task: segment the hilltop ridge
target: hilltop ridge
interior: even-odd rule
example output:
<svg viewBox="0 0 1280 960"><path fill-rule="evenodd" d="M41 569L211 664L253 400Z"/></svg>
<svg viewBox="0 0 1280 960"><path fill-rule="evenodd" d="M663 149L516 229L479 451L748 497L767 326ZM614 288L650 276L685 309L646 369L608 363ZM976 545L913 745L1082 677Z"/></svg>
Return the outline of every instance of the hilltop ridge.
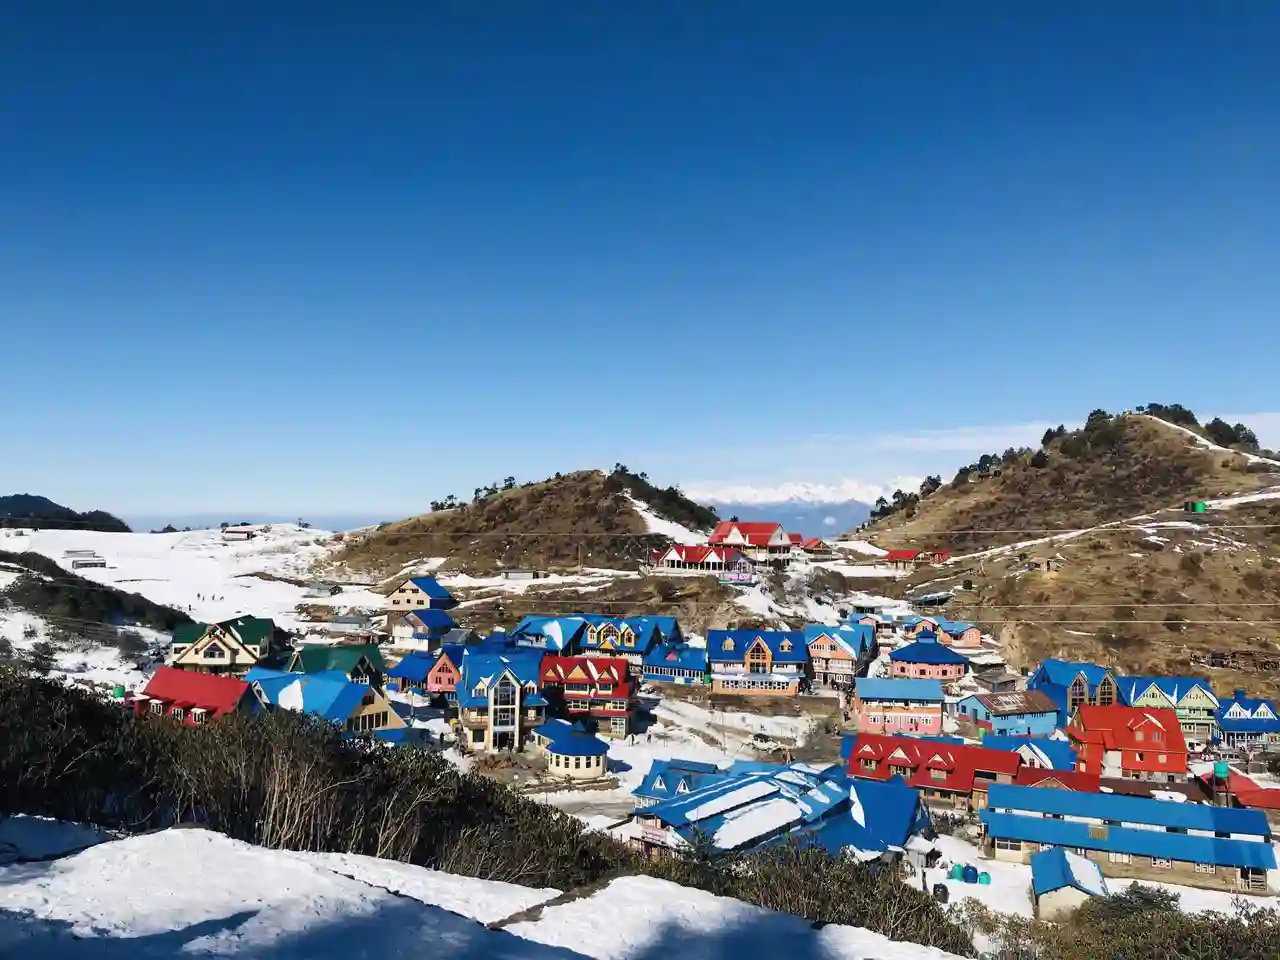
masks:
<svg viewBox="0 0 1280 960"><path fill-rule="evenodd" d="M1048 431L1039 450L1008 450L1002 455L993 454L962 470L948 483L934 476L913 499L871 521L859 534L884 547L938 547L956 552L972 552L1026 540L1048 531L1086 528L1178 505L1185 499L1201 500L1263 490L1280 484L1280 462L1216 445L1189 429L1146 414L1111 415L1096 410L1081 429Z"/></svg>
<svg viewBox="0 0 1280 960"><path fill-rule="evenodd" d="M646 475L634 473L619 463L610 473L585 469L537 482L481 489L470 503L460 503L454 498L434 504L441 509L348 536L331 561L368 575L390 576L416 563L437 560L439 569L481 573L514 568L553 570L588 567L635 570L656 550L675 539L698 540L717 520L715 512L688 499L675 487L659 488L650 483Z"/></svg>
<svg viewBox="0 0 1280 960"><path fill-rule="evenodd" d="M0 528L51 529L76 529L128 533L131 529L124 521L106 511L94 510L81 513L57 503L43 496L23 493L0 497Z"/></svg>

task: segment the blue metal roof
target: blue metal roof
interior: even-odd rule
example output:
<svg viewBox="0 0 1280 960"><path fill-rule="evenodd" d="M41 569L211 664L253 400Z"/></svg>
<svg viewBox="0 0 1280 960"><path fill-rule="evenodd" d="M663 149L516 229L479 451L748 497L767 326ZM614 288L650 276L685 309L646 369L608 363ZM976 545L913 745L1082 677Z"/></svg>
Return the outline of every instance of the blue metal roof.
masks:
<svg viewBox="0 0 1280 960"><path fill-rule="evenodd" d="M433 608L426 608L410 611L405 615L414 617L426 628L433 631L457 628L457 623L445 610Z"/></svg>
<svg viewBox="0 0 1280 960"><path fill-rule="evenodd" d="M387 671L387 678L403 679L415 682L424 681L437 660L431 654L414 653L405 657Z"/></svg>
<svg viewBox="0 0 1280 960"><path fill-rule="evenodd" d="M687 839L696 832L706 833L720 850L751 849L795 839L837 852L849 846L874 852L901 845L927 821L916 792L899 779L887 782L852 780L836 767L818 772L802 763L745 774L714 782L682 796L642 809L641 815L657 817Z"/></svg>
<svg viewBox="0 0 1280 960"><path fill-rule="evenodd" d="M707 645L709 662L743 662L746 653L758 639L768 648L774 661L784 663L803 663L809 660L804 631L731 630L712 630L708 632ZM730 642L732 649L725 649L725 642ZM789 648L784 650L783 644L789 644Z"/></svg>
<svg viewBox="0 0 1280 960"><path fill-rule="evenodd" d="M433 600L443 600L454 599L451 593L439 583L434 577L425 576L411 578L411 582L420 590Z"/></svg>
<svg viewBox="0 0 1280 960"><path fill-rule="evenodd" d="M663 644L655 646L645 655L643 662L644 666L664 666L705 672L708 662L706 648L683 645L676 646Z"/></svg>
<svg viewBox="0 0 1280 960"><path fill-rule="evenodd" d="M519 636L536 636L544 639L547 648L559 652L568 648L581 636L587 625L587 619L579 615L570 616L525 616L511 632L519 643Z"/></svg>
<svg viewBox="0 0 1280 960"><path fill-rule="evenodd" d="M1202 678L1184 677L1165 678L1161 677L1115 677L1123 702L1130 704L1143 695L1153 686L1166 696L1176 706L1189 691L1197 690L1209 696L1216 703L1217 699L1208 680Z"/></svg>
<svg viewBox="0 0 1280 960"><path fill-rule="evenodd" d="M655 759L638 787L632 791L632 795L649 799L666 800L701 788L712 782L728 779L732 774L728 771L722 771L715 764L679 759L666 760Z"/></svg>
<svg viewBox="0 0 1280 960"><path fill-rule="evenodd" d="M1125 821L1169 828L1191 829L1268 837L1272 834L1265 814L1261 811L1183 802L1173 802L1118 794L1094 793L1002 784L993 784L989 787L988 802L991 808L1007 808L1043 813L1059 813L1110 821Z"/></svg>
<svg viewBox="0 0 1280 960"><path fill-rule="evenodd" d="M958 636L968 630L973 629L975 625L970 623L950 621L940 617L937 622L939 630L953 636Z"/></svg>
<svg viewBox="0 0 1280 960"><path fill-rule="evenodd" d="M1062 846L1235 867L1276 869L1276 860L1271 843L1196 836L1186 834L1108 826L1106 839L1091 835L1090 824L1001 812L988 808L979 812L989 837ZM1194 805L1156 800L1142 801L1172 807L1185 807ZM1031 787L1021 789L1063 792Z"/></svg>
<svg viewBox="0 0 1280 960"><path fill-rule="evenodd" d="M806 625L803 631L806 645L822 637L829 638L843 648L848 655L856 659L860 657L873 646L875 639L875 629L869 625L855 624L843 624L837 627L821 625Z"/></svg>
<svg viewBox="0 0 1280 960"><path fill-rule="evenodd" d="M1099 665L1085 662L1070 662L1047 658L1032 675L1029 686L1035 689L1035 684L1042 681L1065 688L1080 674L1084 675L1089 694L1093 696L1099 682L1110 673L1108 669Z"/></svg>
<svg viewBox="0 0 1280 960"><path fill-rule="evenodd" d="M341 671L325 671L312 674L299 674L255 668L246 675L246 681L256 684L270 703L278 708L285 692L296 685L301 695L301 712L315 714L335 723L344 723L361 703L370 687L350 681Z"/></svg>
<svg viewBox="0 0 1280 960"><path fill-rule="evenodd" d="M887 679L862 677L855 680L855 689L858 697L863 700L892 700L942 703L944 699L941 683L935 679Z"/></svg>
<svg viewBox="0 0 1280 960"><path fill-rule="evenodd" d="M980 745L985 748L1011 752L1018 752L1035 756L1043 768L1056 770L1076 770L1077 753L1068 741L1045 737L1023 737L988 734L982 737Z"/></svg>
<svg viewBox="0 0 1280 960"><path fill-rule="evenodd" d="M1076 856L1074 863L1065 849L1060 846L1034 853L1030 859L1033 888L1037 897L1069 886L1091 895L1107 895L1107 888L1098 865L1085 858ZM1077 871L1088 875L1078 876Z"/></svg>
<svg viewBox="0 0 1280 960"><path fill-rule="evenodd" d="M539 669L542 654L538 651L512 648L501 653L491 652L475 652L468 648L464 651L461 668L461 676L457 685L458 704L463 707L475 707L487 705L487 694L474 695L475 687L484 680L491 686L502 673L508 673L521 688L531 683L540 690ZM529 706L544 706L546 702L540 692L523 694L522 704Z"/></svg>
<svg viewBox="0 0 1280 960"><path fill-rule="evenodd" d="M1220 698L1219 708L1215 715L1223 732L1247 734L1280 734L1280 713L1273 702L1264 698L1249 698L1242 689L1236 689L1230 697ZM1233 717L1226 715L1236 706L1249 713L1249 717ZM1257 715L1260 710L1271 712L1271 717Z"/></svg>
<svg viewBox="0 0 1280 960"><path fill-rule="evenodd" d="M608 753L608 745L598 737L584 733L569 733L550 740L546 747L547 752L562 756L602 756Z"/></svg>
<svg viewBox="0 0 1280 960"><path fill-rule="evenodd" d="M890 653L890 660L896 662L931 664L969 664L969 659L951 648L933 640L921 639Z"/></svg>

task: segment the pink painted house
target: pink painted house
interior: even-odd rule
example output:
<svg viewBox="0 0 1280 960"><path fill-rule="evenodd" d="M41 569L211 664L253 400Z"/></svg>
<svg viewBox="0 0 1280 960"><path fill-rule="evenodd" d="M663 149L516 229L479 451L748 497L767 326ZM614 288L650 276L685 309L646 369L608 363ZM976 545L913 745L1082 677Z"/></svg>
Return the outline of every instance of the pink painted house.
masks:
<svg viewBox="0 0 1280 960"><path fill-rule="evenodd" d="M933 639L922 639L890 653L890 674L892 678L909 679L933 679L946 683L963 677L969 670L970 662L967 658L952 648Z"/></svg>
<svg viewBox="0 0 1280 960"><path fill-rule="evenodd" d="M441 651L434 665L427 674L426 689L429 694L443 694L451 699L455 695L456 687L461 675L461 663L463 648L448 644Z"/></svg>
<svg viewBox="0 0 1280 960"><path fill-rule="evenodd" d="M941 684L936 680L858 678L855 683L853 706L853 719L859 732L886 734L905 734L936 735L942 733L944 696Z"/></svg>

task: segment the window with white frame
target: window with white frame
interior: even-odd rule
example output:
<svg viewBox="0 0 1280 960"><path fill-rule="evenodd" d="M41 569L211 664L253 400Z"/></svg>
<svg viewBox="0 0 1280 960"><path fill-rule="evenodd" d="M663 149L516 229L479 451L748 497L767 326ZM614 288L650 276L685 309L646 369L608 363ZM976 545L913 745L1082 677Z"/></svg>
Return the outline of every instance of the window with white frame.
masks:
<svg viewBox="0 0 1280 960"><path fill-rule="evenodd" d="M207 719L207 711L203 708L194 708L191 712L192 722L198 725L204 723Z"/></svg>
<svg viewBox="0 0 1280 960"><path fill-rule="evenodd" d="M158 715L163 715L165 712L165 707L163 703L159 701L153 701L150 706L151 713Z"/></svg>
<svg viewBox="0 0 1280 960"><path fill-rule="evenodd" d="M1216 865L1209 863L1195 863L1195 872L1202 874L1216 874Z"/></svg>
<svg viewBox="0 0 1280 960"><path fill-rule="evenodd" d="M1167 870L1171 870L1173 865L1171 859L1152 857L1151 862L1153 868Z"/></svg>
<svg viewBox="0 0 1280 960"><path fill-rule="evenodd" d="M177 720L183 720L185 716L185 711L183 708L175 707L172 711L172 717Z"/></svg>
<svg viewBox="0 0 1280 960"><path fill-rule="evenodd" d="M994 845L996 849L1001 850L1020 851L1022 848L1022 843L1020 840L1001 838L998 837L994 839Z"/></svg>
<svg viewBox="0 0 1280 960"><path fill-rule="evenodd" d="M1124 864L1129 864L1132 862L1132 858L1130 854L1116 851L1109 851L1109 860L1111 863Z"/></svg>

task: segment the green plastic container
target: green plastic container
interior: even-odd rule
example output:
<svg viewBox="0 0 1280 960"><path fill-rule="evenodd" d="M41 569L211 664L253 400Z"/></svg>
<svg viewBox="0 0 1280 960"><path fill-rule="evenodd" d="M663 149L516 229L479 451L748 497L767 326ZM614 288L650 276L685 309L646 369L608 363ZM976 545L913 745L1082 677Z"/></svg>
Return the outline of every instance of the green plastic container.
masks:
<svg viewBox="0 0 1280 960"><path fill-rule="evenodd" d="M990 874L986 872L981 872L978 876L978 884L983 885L990 885L991 879Z"/></svg>
<svg viewBox="0 0 1280 960"><path fill-rule="evenodd" d="M118 685L112 688L112 696L116 699L123 699L125 695L125 687L121 685Z"/></svg>
<svg viewBox="0 0 1280 960"><path fill-rule="evenodd" d="M963 866L960 864L953 864L948 873L948 879L957 880L961 880L963 875Z"/></svg>
<svg viewBox="0 0 1280 960"><path fill-rule="evenodd" d="M1215 761L1213 771L1215 779L1222 780L1228 779L1229 775L1229 764L1225 761Z"/></svg>

